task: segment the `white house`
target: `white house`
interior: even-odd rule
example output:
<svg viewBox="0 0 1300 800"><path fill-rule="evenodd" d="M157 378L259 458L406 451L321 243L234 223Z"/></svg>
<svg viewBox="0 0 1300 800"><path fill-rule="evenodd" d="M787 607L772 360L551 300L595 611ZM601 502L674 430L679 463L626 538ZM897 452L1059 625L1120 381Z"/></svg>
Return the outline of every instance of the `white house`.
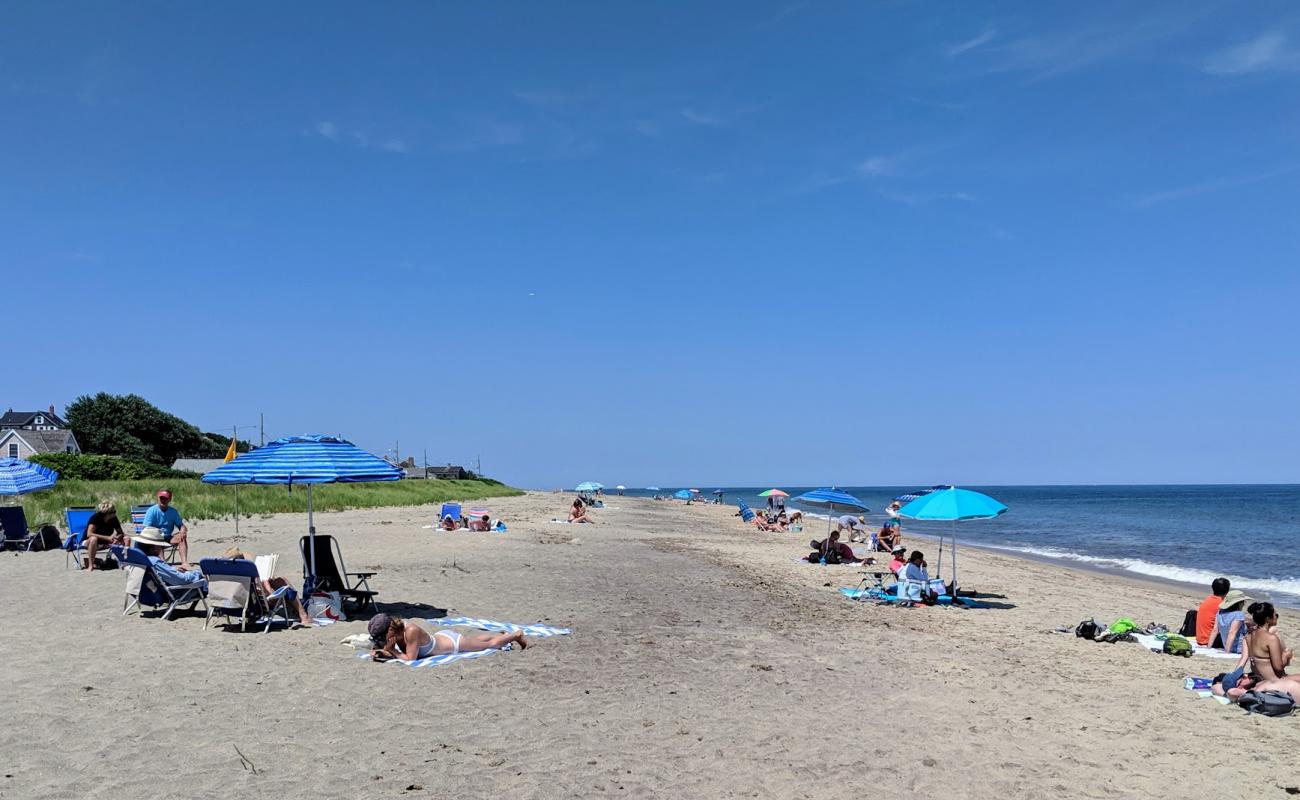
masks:
<svg viewBox="0 0 1300 800"><path fill-rule="evenodd" d="M43 430L9 429L0 431L0 457L27 458L35 454L52 452L81 453L80 448L71 430Z"/></svg>

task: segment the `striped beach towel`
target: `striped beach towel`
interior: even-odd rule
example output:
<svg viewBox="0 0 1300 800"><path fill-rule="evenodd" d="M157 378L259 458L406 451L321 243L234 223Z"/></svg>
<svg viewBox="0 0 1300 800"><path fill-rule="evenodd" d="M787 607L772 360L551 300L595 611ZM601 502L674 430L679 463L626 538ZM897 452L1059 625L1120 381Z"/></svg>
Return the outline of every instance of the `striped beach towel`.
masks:
<svg viewBox="0 0 1300 800"><path fill-rule="evenodd" d="M525 635L540 638L547 638L559 635L568 635L572 631L567 628L557 628L539 624L527 625L521 625L478 618L460 617L445 617L436 619L429 619L424 621L433 624L448 627L469 627L493 633L507 633L522 631Z"/></svg>

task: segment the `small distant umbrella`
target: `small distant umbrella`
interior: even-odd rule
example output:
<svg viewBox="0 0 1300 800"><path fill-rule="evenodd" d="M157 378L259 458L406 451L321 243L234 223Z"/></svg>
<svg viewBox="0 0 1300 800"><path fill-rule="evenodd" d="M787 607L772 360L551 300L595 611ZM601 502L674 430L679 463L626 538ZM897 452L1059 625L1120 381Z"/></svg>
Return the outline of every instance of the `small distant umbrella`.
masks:
<svg viewBox="0 0 1300 800"><path fill-rule="evenodd" d="M626 490L627 487L623 485L618 485L614 488L621 491Z"/></svg>
<svg viewBox="0 0 1300 800"><path fill-rule="evenodd" d="M649 486L644 488L647 491L661 491L660 487L654 486Z"/></svg>
<svg viewBox="0 0 1300 800"><path fill-rule="evenodd" d="M702 491L697 488L693 488L689 490L692 494L697 494L702 493L700 492Z"/></svg>
<svg viewBox="0 0 1300 800"><path fill-rule="evenodd" d="M41 465L17 458L0 459L0 495L20 495L43 490L54 486L59 478L57 472Z"/></svg>
<svg viewBox="0 0 1300 800"><path fill-rule="evenodd" d="M989 519L1000 515L1008 510L1004 504L980 492L948 486L931 490L899 509L899 515L910 518L924 520L945 520L951 522L953 575L951 591L953 598L957 597L957 578L955 524L961 520ZM937 566L941 570L941 560Z"/></svg>
<svg viewBox="0 0 1300 800"><path fill-rule="evenodd" d="M858 510L865 512L870 510L861 500L845 492L832 488L820 488L803 494L794 498L793 502L803 505L828 509L828 534L830 529L831 518L837 508L847 510Z"/></svg>
<svg viewBox="0 0 1300 800"><path fill-rule="evenodd" d="M900 495L893 499L900 503L906 504L933 492L953 488L952 486L946 485L935 485L935 486Z"/></svg>
<svg viewBox="0 0 1300 800"><path fill-rule="evenodd" d="M771 496L776 497L789 497L789 494L779 489L773 488L759 493L758 497L767 497Z"/></svg>
<svg viewBox="0 0 1300 800"><path fill-rule="evenodd" d="M685 489L681 489L674 493L674 498L685 500L689 500L693 498L693 495L690 490Z"/></svg>
<svg viewBox="0 0 1300 800"><path fill-rule="evenodd" d="M720 489L713 491L713 494L718 495L723 495L724 491Z"/></svg>

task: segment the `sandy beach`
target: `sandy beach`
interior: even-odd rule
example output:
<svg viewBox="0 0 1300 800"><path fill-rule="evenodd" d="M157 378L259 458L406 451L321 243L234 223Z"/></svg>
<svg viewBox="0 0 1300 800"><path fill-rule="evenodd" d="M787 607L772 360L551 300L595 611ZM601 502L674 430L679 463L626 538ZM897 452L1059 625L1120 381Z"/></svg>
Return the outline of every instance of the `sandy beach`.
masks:
<svg viewBox="0 0 1300 800"><path fill-rule="evenodd" d="M363 662L338 640L364 630L364 620L265 634L204 628L199 615L165 621L122 616L122 572L86 574L65 568L63 553L2 554L0 567L0 662L8 682L0 707L10 731L0 798L211 797L716 797L838 798L860 796L973 798L1112 797L1272 798L1300 785L1300 720L1255 718L1182 690L1184 675L1215 675L1233 662L1155 655L1134 644L1101 645L1051 631L1091 616L1178 624L1205 591L1125 579L968 548L961 551L962 586L992 596L986 609L896 608L846 601L835 588L856 583L857 568L797 564L818 523L797 534L761 534L722 507L611 497L590 526L553 524L571 499L563 494L533 493L485 503L509 524L508 534L435 533L432 507L376 509L318 515L318 531L339 537L350 570L380 570L372 582L385 609L409 617L453 615L570 627L573 635L537 640L531 648L422 670ZM299 581L296 546L306 521L296 514L241 522L202 522L191 529L191 558L216 555L233 542L255 553L282 553L280 573ZM1281 635L1300 642L1300 616L1284 611Z"/></svg>

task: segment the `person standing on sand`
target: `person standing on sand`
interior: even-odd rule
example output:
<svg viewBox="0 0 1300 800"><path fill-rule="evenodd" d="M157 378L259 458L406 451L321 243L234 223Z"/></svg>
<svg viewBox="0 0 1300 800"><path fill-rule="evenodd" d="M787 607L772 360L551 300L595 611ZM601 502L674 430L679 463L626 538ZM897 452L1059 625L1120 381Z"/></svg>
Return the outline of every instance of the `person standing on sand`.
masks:
<svg viewBox="0 0 1300 800"><path fill-rule="evenodd" d="M149 508L144 515L143 526L155 528L161 531L166 544L177 547L180 565L188 565L188 529L177 509L171 505L172 493L164 488L157 492L157 503Z"/></svg>
<svg viewBox="0 0 1300 800"><path fill-rule="evenodd" d="M368 631L373 647L371 655L374 660L396 659L407 662L438 655L443 655L503 648L510 643L518 644L520 649L524 649L529 645L521 631L501 634L479 633L462 633L451 630L438 630L431 635L421 627L384 613L373 615L368 624Z"/></svg>

